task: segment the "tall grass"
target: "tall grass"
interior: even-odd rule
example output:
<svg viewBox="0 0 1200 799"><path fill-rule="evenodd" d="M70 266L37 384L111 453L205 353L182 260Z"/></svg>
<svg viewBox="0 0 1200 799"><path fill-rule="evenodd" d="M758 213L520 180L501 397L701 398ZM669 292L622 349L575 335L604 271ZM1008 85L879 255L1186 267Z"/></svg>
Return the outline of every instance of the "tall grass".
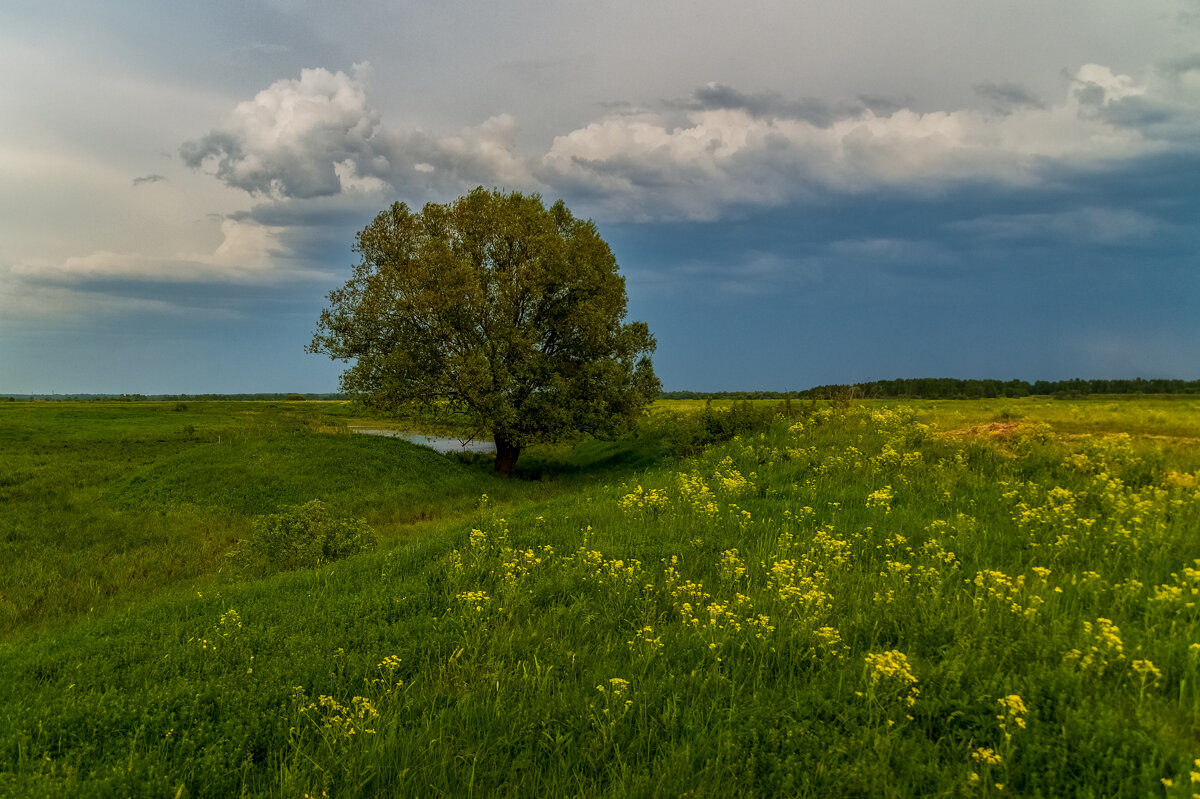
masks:
<svg viewBox="0 0 1200 799"><path fill-rule="evenodd" d="M194 402L190 403L5 403L0 413L0 635L97 612L158 590L215 578L228 551L249 535L254 517L313 500L322 500L343 515L363 517L384 535L408 534L414 521L438 523L470 513L479 494L488 492L500 499L535 495L537 487L496 481L482 470L465 470L430 451L400 441L348 435L341 403Z"/></svg>
<svg viewBox="0 0 1200 799"><path fill-rule="evenodd" d="M197 795L816 796L1189 796L1199 754L1200 574L1195 532L1200 524L1200 453L1143 435L1061 433L1031 411L996 424L997 410L964 403L930 407L898 404L820 407L684 459L631 472L613 468L598 482L502 505L480 496L465 523L330 565L144 602L0 649L6 683L0 685L0 793Z"/></svg>

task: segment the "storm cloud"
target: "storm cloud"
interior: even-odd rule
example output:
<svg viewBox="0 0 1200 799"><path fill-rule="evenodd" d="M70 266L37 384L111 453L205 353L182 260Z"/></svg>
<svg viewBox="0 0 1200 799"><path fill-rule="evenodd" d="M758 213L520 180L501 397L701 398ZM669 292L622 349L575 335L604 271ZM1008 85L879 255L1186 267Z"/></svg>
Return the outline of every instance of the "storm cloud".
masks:
<svg viewBox="0 0 1200 799"><path fill-rule="evenodd" d="M441 134L389 124L368 102L369 69L361 64L350 73L305 69L299 79L280 80L234 108L227 125L181 146L182 159L192 168L205 168L227 185L260 196L281 199L307 199L357 193L450 196L481 183L579 198L603 219L717 219L741 207L783 205L832 192L855 194L887 187L924 192L961 181L988 181L1004 185L1038 185L1048 164L1104 165L1142 156L1200 132L1200 99L1184 70L1164 71L1141 80L1089 63L1073 73L1059 102L1047 105L1016 84L977 84L976 92L1003 106L1004 113L964 108L922 112L906 107L879 112L858 101L836 105L809 99L789 100L776 93L745 93L725 84L707 83L682 100L664 101L659 108L625 108L555 136L543 152L518 149L519 120L505 113L455 132Z"/></svg>
<svg viewBox="0 0 1200 799"><path fill-rule="evenodd" d="M706 0L695 6L638 3L404 4L374 0L340 6L261 0L180 6L132 0L121 16L95 4L69 0L51 10L33 5L8 11L0 35L0 69L20 76L0 97L0 378L0 391L52 387L47 380L69 374L81 391L333 389L337 369L301 351L328 291L346 279L354 234L391 202L446 202L477 185L539 193L597 221L628 279L631 318L647 320L660 342L655 367L669 388L773 388L922 374L1038 379L1084 376L1197 376L1200 319L1194 174L1200 171L1200 23L1191 1L1066 0L1056 3L938 0L882 4Z"/></svg>

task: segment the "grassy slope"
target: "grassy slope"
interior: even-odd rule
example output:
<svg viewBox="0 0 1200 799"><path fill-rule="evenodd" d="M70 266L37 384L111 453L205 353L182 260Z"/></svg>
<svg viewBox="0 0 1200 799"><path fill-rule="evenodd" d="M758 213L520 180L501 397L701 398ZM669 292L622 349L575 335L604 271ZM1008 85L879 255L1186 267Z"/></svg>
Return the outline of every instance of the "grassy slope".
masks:
<svg viewBox="0 0 1200 799"><path fill-rule="evenodd" d="M413 521L453 519L471 510L479 494L490 492L502 499L533 496L538 489L496 481L482 469L463 469L430 451L399 441L347 434L339 424L342 406L322 403L199 403L182 407L174 403L0 404L0 589L0 635L36 624L58 621L132 600L155 590L213 577L233 542L247 534L253 515L320 498L341 514L363 517L386 536L410 532Z"/></svg>
<svg viewBox="0 0 1200 799"><path fill-rule="evenodd" d="M546 795L961 795L994 793L1135 796L1185 788L1191 759L1200 755L1200 669L1191 643L1200 641L1192 572L1200 503L1193 481L1200 455L1155 439L1053 437L1032 423L1042 418L1095 430L1120 420L1118 412L1081 404L933 405L944 430L1022 416L1028 424L994 434L938 437L907 415L841 413L718 447L699 459L622 478L617 457L610 486L587 486L502 510L484 508L468 521L331 567L131 605L0 649L0 708L0 793L31 794L251 794ZM186 458L161 478L124 476L105 489L118 505L160 495L195 497L178 479ZM1148 417L1142 433L1187 435L1200 417L1194 404L1129 408ZM1015 694L1028 710L1009 714L998 700ZM467 487L480 472L453 468Z"/></svg>

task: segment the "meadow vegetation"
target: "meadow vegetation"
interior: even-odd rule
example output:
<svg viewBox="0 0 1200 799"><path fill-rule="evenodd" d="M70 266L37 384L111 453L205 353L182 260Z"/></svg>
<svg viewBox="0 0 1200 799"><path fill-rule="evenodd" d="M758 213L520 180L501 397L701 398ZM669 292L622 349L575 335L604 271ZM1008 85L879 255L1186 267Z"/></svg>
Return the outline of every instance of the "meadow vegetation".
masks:
<svg viewBox="0 0 1200 799"><path fill-rule="evenodd" d="M105 610L157 589L215 579L231 549L251 535L255 518L314 500L325 502L336 516L361 517L373 528L410 534L471 512L479 495L489 491L501 501L540 496L547 488L524 484L498 485L476 470L464 469L429 450L349 432L356 419L346 403L218 402L161 403L5 403L0 419L0 635Z"/></svg>
<svg viewBox="0 0 1200 799"><path fill-rule="evenodd" d="M0 795L521 796L1192 796L1200 791L1200 400L1108 397L1100 401L1013 400L796 403L783 416L777 403L656 408L638 433L620 442L587 441L529 452L524 480L497 480L478 459L453 460L396 440L345 435L350 410L334 403L54 407L16 404L0 409L3 627L0 657ZM315 547L290 557L286 543L310 528L360 554ZM258 568L231 571L226 556L258 547Z"/></svg>

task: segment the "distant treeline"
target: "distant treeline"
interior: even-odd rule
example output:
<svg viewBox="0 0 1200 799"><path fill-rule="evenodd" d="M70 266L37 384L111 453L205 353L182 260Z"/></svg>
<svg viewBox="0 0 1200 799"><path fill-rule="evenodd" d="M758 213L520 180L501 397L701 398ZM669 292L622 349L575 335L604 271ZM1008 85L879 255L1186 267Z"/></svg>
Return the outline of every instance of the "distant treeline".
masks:
<svg viewBox="0 0 1200 799"><path fill-rule="evenodd" d="M338 393L304 393L286 393L200 394L64 394L0 395L0 400L17 401L118 401L122 402L207 401L259 401L344 400L349 398L345 395Z"/></svg>
<svg viewBox="0 0 1200 799"><path fill-rule="evenodd" d="M1032 383L1022 380L967 380L948 378L918 378L816 386L803 391L789 392L758 391L750 392L697 392L681 391L663 392L663 399L690 399L741 400L798 398L809 399L862 398L957 399L1039 396L1075 397L1109 394L1200 394L1200 380L1142 379L1092 380L1076 379L1057 381L1040 380Z"/></svg>
<svg viewBox="0 0 1200 799"><path fill-rule="evenodd" d="M1126 394L1200 395L1200 380L1144 379L1091 380L1077 379L1059 381L989 380L966 380L950 378L918 378L816 386L802 391L732 391L716 392L670 391L660 393L660 399L711 400L767 400L864 398L939 399L963 399L1034 396L1079 397L1091 395ZM0 394L0 401L117 401L128 402L151 401L250 401L349 400L350 396L340 393L292 393L197 394L36 394L32 395Z"/></svg>

